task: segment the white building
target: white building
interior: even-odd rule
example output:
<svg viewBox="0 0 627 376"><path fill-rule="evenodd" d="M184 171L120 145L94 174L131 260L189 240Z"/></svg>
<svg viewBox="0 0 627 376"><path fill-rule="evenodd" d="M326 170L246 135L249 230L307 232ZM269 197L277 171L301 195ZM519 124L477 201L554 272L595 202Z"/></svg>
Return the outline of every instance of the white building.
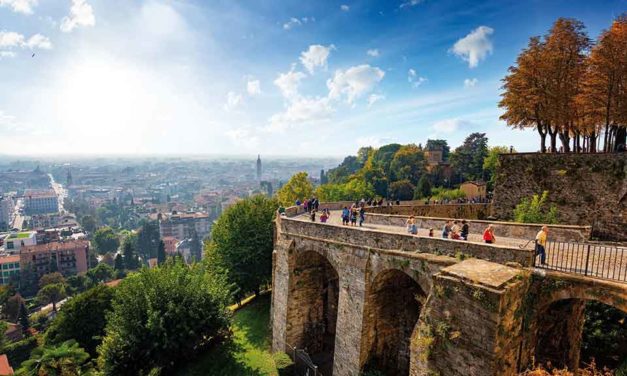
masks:
<svg viewBox="0 0 627 376"><path fill-rule="evenodd" d="M5 238L5 244L4 246L7 252L12 253L19 253L20 249L25 246L37 245L36 235L36 231L30 231L28 232L11 233L8 237Z"/></svg>
<svg viewBox="0 0 627 376"><path fill-rule="evenodd" d="M0 231L8 229L11 226L14 203L11 197L5 196L0 196Z"/></svg>
<svg viewBox="0 0 627 376"><path fill-rule="evenodd" d="M52 190L26 190L24 193L24 210L26 215L42 214L51 213L55 213L59 211L59 200L57 194Z"/></svg>

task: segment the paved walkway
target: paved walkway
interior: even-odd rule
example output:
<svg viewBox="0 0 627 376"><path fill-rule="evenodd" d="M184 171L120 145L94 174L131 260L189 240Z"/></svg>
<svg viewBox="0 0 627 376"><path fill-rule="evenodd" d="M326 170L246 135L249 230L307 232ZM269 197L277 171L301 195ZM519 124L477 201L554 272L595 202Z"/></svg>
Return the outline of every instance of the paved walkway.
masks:
<svg viewBox="0 0 627 376"><path fill-rule="evenodd" d="M627 248L611 245L580 243L567 243L549 242L546 251L546 265L540 265L539 255L536 261L537 267L571 273L606 279L627 283ZM496 239L496 244L511 247L533 249L535 245L527 239L500 237L497 228ZM393 233L406 234L406 228L402 226L373 224L365 222L362 227L366 229ZM327 225L342 226L341 210L332 210ZM483 243L483 235L470 233L468 242L475 243ZM417 236L427 237L430 230L419 227ZM309 214L304 213L293 218L303 221L310 221ZM434 237L441 237L441 229L434 229ZM320 222L319 213L316 214L316 222Z"/></svg>

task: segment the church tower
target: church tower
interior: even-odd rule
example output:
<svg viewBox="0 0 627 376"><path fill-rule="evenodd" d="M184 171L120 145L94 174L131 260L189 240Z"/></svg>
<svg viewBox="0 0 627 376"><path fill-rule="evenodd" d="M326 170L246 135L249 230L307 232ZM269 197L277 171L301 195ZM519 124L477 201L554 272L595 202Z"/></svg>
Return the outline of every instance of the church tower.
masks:
<svg viewBox="0 0 627 376"><path fill-rule="evenodd" d="M261 181L262 173L262 163L260 157L260 155L258 155L258 158L256 164L256 170L257 180L260 181Z"/></svg>

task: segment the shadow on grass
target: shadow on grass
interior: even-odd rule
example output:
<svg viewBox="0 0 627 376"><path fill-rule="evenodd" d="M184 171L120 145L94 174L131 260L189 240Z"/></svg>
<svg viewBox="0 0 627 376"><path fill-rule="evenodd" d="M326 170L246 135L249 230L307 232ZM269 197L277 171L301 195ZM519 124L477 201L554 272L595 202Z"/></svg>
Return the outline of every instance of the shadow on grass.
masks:
<svg viewBox="0 0 627 376"><path fill-rule="evenodd" d="M245 350L239 345L230 340L217 345L213 348L202 354L192 363L181 369L176 372L176 376L204 376L211 375L254 376L264 376L268 374L266 373L247 365L243 359L239 359L236 355L241 353Z"/></svg>
<svg viewBox="0 0 627 376"><path fill-rule="evenodd" d="M271 294L267 294L260 296L243 308L236 312L233 323L234 331L243 336L243 340L256 348L265 349L269 349L270 345L270 332L269 328L270 308L270 304Z"/></svg>

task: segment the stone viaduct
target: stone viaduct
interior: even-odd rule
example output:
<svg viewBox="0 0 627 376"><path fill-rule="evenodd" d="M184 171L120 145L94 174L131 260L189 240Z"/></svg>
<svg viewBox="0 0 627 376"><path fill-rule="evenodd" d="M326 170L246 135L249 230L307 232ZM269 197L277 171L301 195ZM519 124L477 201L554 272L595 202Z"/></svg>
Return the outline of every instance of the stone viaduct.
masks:
<svg viewBox="0 0 627 376"><path fill-rule="evenodd" d="M306 349L324 376L356 376L368 369L377 369L388 375L514 375L529 365L533 358L574 369L578 367L584 303L588 300L596 300L627 312L627 284L533 268L534 251L513 246L492 245L418 236L368 229L309 222L298 216L298 208L288 208L286 214L276 219L275 246L273 257L272 350L288 352L291 347Z"/></svg>

